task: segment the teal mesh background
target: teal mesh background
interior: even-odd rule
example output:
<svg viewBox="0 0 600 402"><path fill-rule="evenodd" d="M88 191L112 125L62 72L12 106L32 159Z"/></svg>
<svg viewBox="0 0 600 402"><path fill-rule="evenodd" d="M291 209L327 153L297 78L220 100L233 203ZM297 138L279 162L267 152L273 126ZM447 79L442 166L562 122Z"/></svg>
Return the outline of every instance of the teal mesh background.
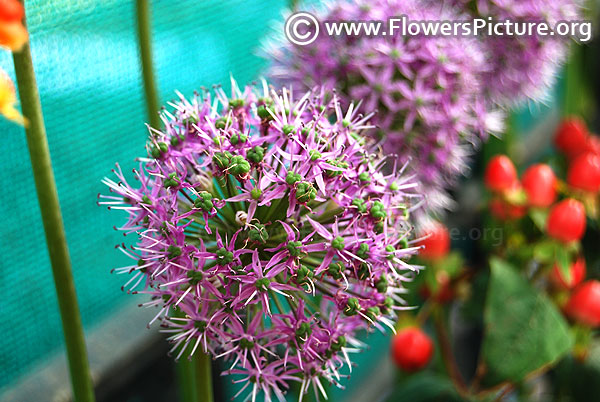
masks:
<svg viewBox="0 0 600 402"><path fill-rule="evenodd" d="M134 166L133 158L141 154L146 135L143 123L146 119L136 36L134 0L39 0L26 2L33 56L70 251L83 321L87 329L119 307L129 297L119 290L124 278L109 274L109 270L126 262L113 247L121 239L111 226L121 223L124 216L96 206L96 194L105 190L100 182L118 160L126 171ZM0 274L2 281L0 364L0 392L61 346L63 341L56 299L23 129L0 118L2 180L4 184L0 197L3 213L0 229ZM162 104L172 98L175 88L188 95L197 87L221 83L228 85L230 72L242 84L257 78L264 61L256 56L260 40L270 29L269 22L278 18L285 1L231 0L227 1L187 0L172 1L152 0L154 61ZM3 50L0 55L0 66L14 78L11 55Z"/></svg>

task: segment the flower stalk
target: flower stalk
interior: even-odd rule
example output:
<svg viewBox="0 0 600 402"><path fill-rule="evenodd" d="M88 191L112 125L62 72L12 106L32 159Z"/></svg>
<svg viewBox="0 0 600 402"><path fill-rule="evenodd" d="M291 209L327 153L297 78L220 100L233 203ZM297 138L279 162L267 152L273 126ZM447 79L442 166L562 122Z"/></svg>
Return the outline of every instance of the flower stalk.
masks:
<svg viewBox="0 0 600 402"><path fill-rule="evenodd" d="M196 376L198 397L198 401L209 402L213 402L214 400L212 382L211 357L206 353L199 352L192 358L196 366Z"/></svg>
<svg viewBox="0 0 600 402"><path fill-rule="evenodd" d="M62 322L73 392L76 401L81 402L95 401L87 357L83 331L71 268L70 260L57 192L52 168L50 155L29 44L25 44L19 52L13 53L14 64L23 114L29 123L25 129L37 194L52 268Z"/></svg>
<svg viewBox="0 0 600 402"><path fill-rule="evenodd" d="M154 75L152 57L151 34L149 0L136 0L137 24L140 53L140 58L142 70L146 105L150 125L156 129L160 128L160 119L158 114L159 106L159 98Z"/></svg>

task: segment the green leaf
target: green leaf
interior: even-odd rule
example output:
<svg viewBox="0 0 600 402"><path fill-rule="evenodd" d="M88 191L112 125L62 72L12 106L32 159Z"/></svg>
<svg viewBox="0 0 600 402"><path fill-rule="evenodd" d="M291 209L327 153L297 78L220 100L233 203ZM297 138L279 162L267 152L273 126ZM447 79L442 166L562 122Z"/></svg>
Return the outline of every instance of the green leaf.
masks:
<svg viewBox="0 0 600 402"><path fill-rule="evenodd" d="M532 220L536 226L541 232L545 232L545 230L548 214L548 210L544 209L531 208L529 212L529 215Z"/></svg>
<svg viewBox="0 0 600 402"><path fill-rule="evenodd" d="M438 401L453 402L459 402L463 401L456 392L453 385L449 379L429 372L423 372L411 376L407 378L395 387L387 402L434 402Z"/></svg>
<svg viewBox="0 0 600 402"><path fill-rule="evenodd" d="M558 244L555 249L556 257L556 261L562 276L564 278L565 282L570 283L571 279L570 264L571 263L570 258L570 254L568 250L564 247Z"/></svg>
<svg viewBox="0 0 600 402"><path fill-rule="evenodd" d="M508 380L515 382L523 380L528 374L555 363L572 348L572 342L566 322L546 295L534 288L509 264L499 259L491 259L491 277L484 314L485 332L481 353L488 370L485 382L495 384Z"/></svg>
<svg viewBox="0 0 600 402"><path fill-rule="evenodd" d="M547 263L553 261L555 257L555 252L556 244L551 241L544 241L536 244L534 248L533 255L536 260L543 263Z"/></svg>
<svg viewBox="0 0 600 402"><path fill-rule="evenodd" d="M446 256L441 262L441 267L438 267L438 269L446 271L448 273L449 277L453 278L463 269L464 263L461 253L457 252L452 252Z"/></svg>

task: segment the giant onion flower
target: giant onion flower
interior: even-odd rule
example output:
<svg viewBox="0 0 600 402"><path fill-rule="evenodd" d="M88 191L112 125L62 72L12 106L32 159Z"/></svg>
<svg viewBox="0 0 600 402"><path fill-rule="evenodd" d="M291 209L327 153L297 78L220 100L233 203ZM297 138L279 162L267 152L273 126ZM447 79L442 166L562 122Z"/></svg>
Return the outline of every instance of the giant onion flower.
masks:
<svg viewBox="0 0 600 402"><path fill-rule="evenodd" d="M569 39L555 35L540 36L536 34L530 35L496 36L482 35L482 43L487 54L488 71L483 74L487 98L503 106L516 106L528 100L538 101L547 99L549 90L553 84L560 68L566 59ZM469 12L472 17L490 19L495 22L502 22L506 20L517 23L545 23L552 28L559 22L570 22L579 20L579 2L575 0L449 0L463 12Z"/></svg>
<svg viewBox="0 0 600 402"><path fill-rule="evenodd" d="M221 89L186 100L183 96L171 104L173 111L162 111L163 131L152 130L148 146L148 157L140 158L140 168L133 171L134 181L130 181L117 165L116 180L105 179L111 194L100 196L99 204L128 212L128 221L118 229L138 236L136 245L118 248L134 261L116 272L132 274L125 288L151 297L145 306L158 308L157 318L170 336L176 358L187 357L201 351L230 361L226 374L238 374L252 401L262 393L265 400L283 400L290 381L299 381L302 397L311 388L324 394L322 380L339 386L343 376L351 371L350 353L360 349L359 331L392 327L395 311L406 307L402 298L403 282L410 280L417 268L406 262L417 250L407 218L421 201L412 178L393 165L383 173L384 158L371 147L371 141L363 137L370 115L359 115L353 103L344 110L336 96L319 89L296 99L290 90L275 91L263 83L262 92L251 86L242 91L233 83L232 96L228 98Z"/></svg>

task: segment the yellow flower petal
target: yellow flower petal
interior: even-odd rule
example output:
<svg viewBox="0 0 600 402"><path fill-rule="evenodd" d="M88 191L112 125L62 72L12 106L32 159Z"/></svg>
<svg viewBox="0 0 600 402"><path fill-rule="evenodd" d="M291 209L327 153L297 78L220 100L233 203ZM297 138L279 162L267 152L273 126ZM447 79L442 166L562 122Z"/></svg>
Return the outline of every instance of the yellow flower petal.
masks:
<svg viewBox="0 0 600 402"><path fill-rule="evenodd" d="M26 121L20 113L15 107L17 101L16 97L15 88L9 76L4 71L0 69L0 113L8 119L16 122L22 125L26 125Z"/></svg>

